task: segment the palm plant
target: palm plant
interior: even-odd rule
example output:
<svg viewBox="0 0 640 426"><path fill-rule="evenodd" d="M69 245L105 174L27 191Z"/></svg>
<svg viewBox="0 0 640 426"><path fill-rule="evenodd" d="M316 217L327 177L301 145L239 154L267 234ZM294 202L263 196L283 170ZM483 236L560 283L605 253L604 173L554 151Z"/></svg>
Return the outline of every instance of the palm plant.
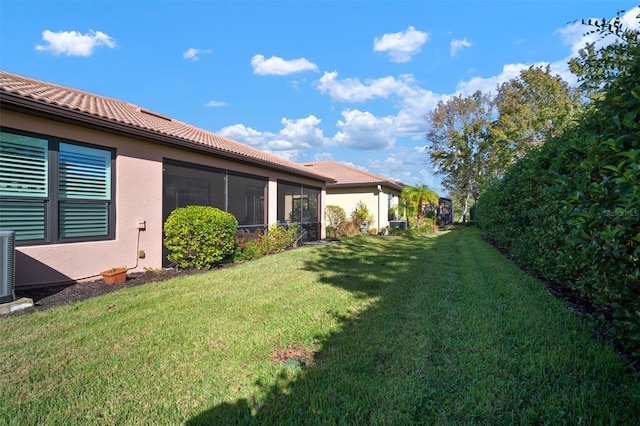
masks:
<svg viewBox="0 0 640 426"><path fill-rule="evenodd" d="M424 210L427 204L432 203L437 204L439 200L439 195L433 190L422 184L417 184L413 186L408 185L403 188L401 193L401 197L407 216L407 218L416 216L416 225L419 224L424 216Z"/></svg>

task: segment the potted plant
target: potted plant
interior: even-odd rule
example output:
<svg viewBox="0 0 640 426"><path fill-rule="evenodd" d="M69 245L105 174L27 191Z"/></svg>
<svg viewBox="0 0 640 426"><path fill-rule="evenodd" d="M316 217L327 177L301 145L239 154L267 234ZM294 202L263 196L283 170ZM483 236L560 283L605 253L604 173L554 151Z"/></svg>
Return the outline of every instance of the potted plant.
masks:
<svg viewBox="0 0 640 426"><path fill-rule="evenodd" d="M367 205L363 201L359 201L356 206L355 210L351 214L351 218L359 227L362 232L366 232L374 219L372 215L369 211Z"/></svg>
<svg viewBox="0 0 640 426"><path fill-rule="evenodd" d="M113 268L107 270L100 273L102 276L106 284L110 285L114 284L126 282L127 268L121 267Z"/></svg>

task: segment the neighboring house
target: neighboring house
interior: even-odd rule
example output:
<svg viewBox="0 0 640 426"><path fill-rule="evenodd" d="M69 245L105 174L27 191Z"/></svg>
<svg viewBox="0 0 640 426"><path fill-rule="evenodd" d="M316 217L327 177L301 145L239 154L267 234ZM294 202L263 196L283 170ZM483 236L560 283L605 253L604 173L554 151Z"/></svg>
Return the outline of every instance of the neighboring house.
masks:
<svg viewBox="0 0 640 426"><path fill-rule="evenodd" d="M193 204L215 206L233 214L245 232L260 231L275 223L301 222L306 239L324 238L322 212L325 205L325 184L334 181L320 172L126 102L101 96L0 71L0 230L16 230L16 286L42 285L94 278L102 270L123 266L136 271L167 266L162 239L164 221L173 209Z"/></svg>
<svg viewBox="0 0 640 426"><path fill-rule="evenodd" d="M393 213L398 207L400 193L404 185L391 179L387 179L359 169L334 161L321 161L317 162L302 163L310 171L327 175L335 179L335 183L328 183L326 188L327 196L326 205L337 205L343 208L348 216L353 212L358 202L363 201L375 219L371 226L379 230L388 226L390 220L394 220Z"/></svg>

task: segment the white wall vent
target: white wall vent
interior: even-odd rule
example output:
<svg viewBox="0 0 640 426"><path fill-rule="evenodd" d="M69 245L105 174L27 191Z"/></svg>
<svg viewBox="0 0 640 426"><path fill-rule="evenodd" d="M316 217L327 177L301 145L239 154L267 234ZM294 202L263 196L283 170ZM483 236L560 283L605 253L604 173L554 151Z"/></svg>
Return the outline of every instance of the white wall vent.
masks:
<svg viewBox="0 0 640 426"><path fill-rule="evenodd" d="M0 303L9 303L15 301L15 231L0 231Z"/></svg>

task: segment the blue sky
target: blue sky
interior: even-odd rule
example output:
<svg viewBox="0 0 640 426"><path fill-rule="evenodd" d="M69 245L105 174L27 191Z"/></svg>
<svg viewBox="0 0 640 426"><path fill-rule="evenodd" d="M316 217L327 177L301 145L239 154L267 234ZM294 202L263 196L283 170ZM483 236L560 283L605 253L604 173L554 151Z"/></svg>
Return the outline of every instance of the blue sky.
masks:
<svg viewBox="0 0 640 426"><path fill-rule="evenodd" d="M123 100L298 162L333 159L409 184L426 184L444 193L425 153L426 114L451 95L494 90L497 84L516 76L523 67L548 64L569 82L575 82L567 69L567 61L585 43L584 28L571 22L585 18L613 18L618 10L632 10L638 2L616 1L269 1L56 1L0 0L0 66L3 70Z"/></svg>

